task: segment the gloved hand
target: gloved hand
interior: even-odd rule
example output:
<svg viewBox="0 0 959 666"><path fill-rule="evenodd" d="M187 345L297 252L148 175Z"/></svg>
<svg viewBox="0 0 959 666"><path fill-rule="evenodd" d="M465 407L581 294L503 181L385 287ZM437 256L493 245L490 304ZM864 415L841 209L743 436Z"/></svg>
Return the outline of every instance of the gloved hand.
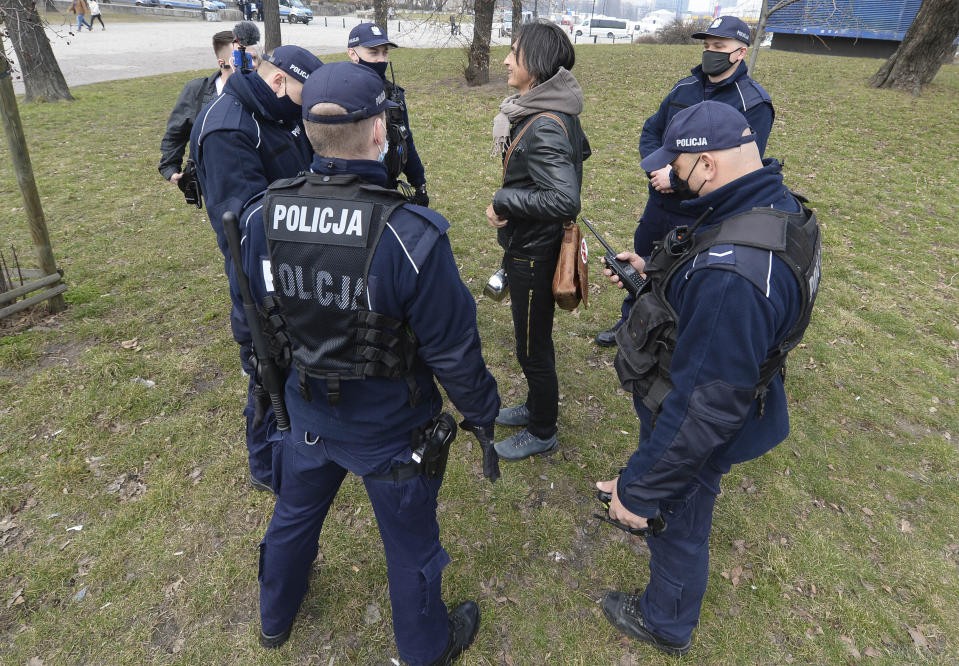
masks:
<svg viewBox="0 0 959 666"><path fill-rule="evenodd" d="M268 392L259 384L254 384L253 394L254 398L254 413L252 427L257 428L262 424L267 412L271 406L271 400Z"/></svg>
<svg viewBox="0 0 959 666"><path fill-rule="evenodd" d="M428 207L430 200L426 188L426 184L424 183L415 188L415 191L410 199L412 204Z"/></svg>
<svg viewBox="0 0 959 666"><path fill-rule="evenodd" d="M460 425L461 429L471 432L476 438L481 447L483 455L483 471L484 477L489 479L492 484L500 477L499 459L494 447L494 423L482 426L472 424L465 420Z"/></svg>

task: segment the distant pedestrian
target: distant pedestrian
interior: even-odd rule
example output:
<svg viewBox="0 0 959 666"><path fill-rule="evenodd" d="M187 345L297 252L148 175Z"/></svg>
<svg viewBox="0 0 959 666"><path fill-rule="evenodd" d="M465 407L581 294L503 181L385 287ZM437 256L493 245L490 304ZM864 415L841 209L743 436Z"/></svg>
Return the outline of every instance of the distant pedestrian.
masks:
<svg viewBox="0 0 959 666"><path fill-rule="evenodd" d="M257 0L255 4L256 6L256 10L257 14L256 19L258 21L263 21L263 4L262 0Z"/></svg>
<svg viewBox="0 0 959 666"><path fill-rule="evenodd" d="M76 14L77 22L77 29L80 33L85 24L92 32L92 25L85 20L85 15L89 13L89 6L86 0L73 0L69 10Z"/></svg>
<svg viewBox="0 0 959 666"><path fill-rule="evenodd" d="M92 26L94 22L98 20L101 24L102 30L105 30L105 26L103 21L101 12L97 0L89 0L89 9L91 14L90 25L90 30L92 30Z"/></svg>
<svg viewBox="0 0 959 666"><path fill-rule="evenodd" d="M458 31L458 27L456 23L453 15L450 15L450 32L451 36L455 36Z"/></svg>

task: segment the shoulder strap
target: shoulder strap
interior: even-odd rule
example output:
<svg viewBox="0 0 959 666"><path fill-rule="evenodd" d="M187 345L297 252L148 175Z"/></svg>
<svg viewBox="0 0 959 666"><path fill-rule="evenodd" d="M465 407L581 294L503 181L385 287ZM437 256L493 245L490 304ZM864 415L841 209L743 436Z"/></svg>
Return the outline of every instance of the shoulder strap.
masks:
<svg viewBox="0 0 959 666"><path fill-rule="evenodd" d="M547 117L552 119L559 124L568 138L568 132L565 124L557 115L547 112L543 112L532 117L520 131L516 138L512 141L504 159L503 166L503 173L504 179L510 158L514 148L518 143L527 130L535 121L538 117Z"/></svg>

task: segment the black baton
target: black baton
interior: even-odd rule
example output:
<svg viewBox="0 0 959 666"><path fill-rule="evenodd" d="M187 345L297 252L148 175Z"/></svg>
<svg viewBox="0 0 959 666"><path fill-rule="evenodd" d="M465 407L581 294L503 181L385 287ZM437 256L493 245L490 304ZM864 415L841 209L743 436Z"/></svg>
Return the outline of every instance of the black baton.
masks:
<svg viewBox="0 0 959 666"><path fill-rule="evenodd" d="M277 420L278 431L290 431L290 424L283 397L285 386L285 376L273 361L261 326L260 315L252 295L247 277L243 269L240 251L240 241L237 216L230 210L223 214L221 221L227 239L248 326L250 330L254 349L258 362L258 368L262 386L268 392Z"/></svg>

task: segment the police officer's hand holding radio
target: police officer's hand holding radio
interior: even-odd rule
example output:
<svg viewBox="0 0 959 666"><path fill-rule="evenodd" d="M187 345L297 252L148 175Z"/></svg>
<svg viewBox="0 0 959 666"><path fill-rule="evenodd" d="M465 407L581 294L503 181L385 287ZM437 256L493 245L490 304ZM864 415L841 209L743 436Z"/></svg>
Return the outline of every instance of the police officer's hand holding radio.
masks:
<svg viewBox="0 0 959 666"><path fill-rule="evenodd" d="M449 664L473 642L481 619L478 604L469 600L448 611L441 594L442 570L451 561L439 540L437 498L457 427L451 415L439 413L443 404L437 380L464 418L461 428L475 434L483 450L484 475L493 482L499 474L491 433L500 404L496 384L482 357L474 299L460 278L446 232L450 224L437 212L412 204L388 185L386 112L394 105L384 93L382 81L370 68L345 61L323 65L303 86L303 115L306 132L316 153L309 172L273 183L262 198L251 202L242 216L244 266L254 293L275 329L289 340L290 369L283 396L292 426L281 446L282 464L276 508L260 549L260 585L261 645L273 649L289 639L317 552L318 539L330 505L348 472L362 477L384 544L395 638L400 658L408 664Z"/></svg>

